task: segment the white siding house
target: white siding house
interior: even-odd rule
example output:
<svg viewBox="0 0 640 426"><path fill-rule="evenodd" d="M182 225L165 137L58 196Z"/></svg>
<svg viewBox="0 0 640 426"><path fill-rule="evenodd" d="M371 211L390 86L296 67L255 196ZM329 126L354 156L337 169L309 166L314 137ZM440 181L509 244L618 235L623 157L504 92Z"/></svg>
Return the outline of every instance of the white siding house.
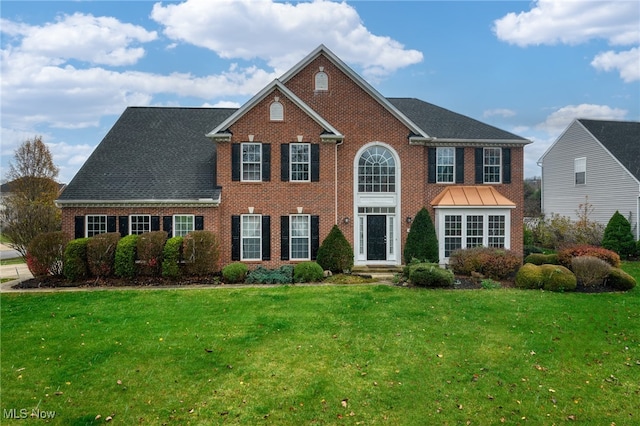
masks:
<svg viewBox="0 0 640 426"><path fill-rule="evenodd" d="M593 208L590 219L606 225L616 210L631 221L632 231L636 239L640 239L638 220L640 213L640 122L631 122L575 119L539 160L542 170L542 211L545 215L558 214L576 220L579 206L587 201Z"/></svg>

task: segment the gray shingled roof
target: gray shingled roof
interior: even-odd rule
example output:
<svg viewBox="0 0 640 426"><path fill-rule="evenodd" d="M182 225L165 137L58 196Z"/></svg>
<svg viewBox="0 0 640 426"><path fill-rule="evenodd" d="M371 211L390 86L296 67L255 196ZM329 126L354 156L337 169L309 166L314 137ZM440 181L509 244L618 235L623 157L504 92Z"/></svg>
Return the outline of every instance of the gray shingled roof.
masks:
<svg viewBox="0 0 640 426"><path fill-rule="evenodd" d="M609 121L599 120L579 119L578 121L597 139L601 142L622 165L634 176L640 181L640 122L622 121Z"/></svg>
<svg viewBox="0 0 640 426"><path fill-rule="evenodd" d="M431 137L442 139L471 140L499 140L520 141L525 144L530 142L519 136L471 118L415 98L388 98L386 99Z"/></svg>
<svg viewBox="0 0 640 426"><path fill-rule="evenodd" d="M204 135L233 113L236 109L205 108L128 107L60 196L60 201L188 200L218 198L220 193L215 181L216 145Z"/></svg>

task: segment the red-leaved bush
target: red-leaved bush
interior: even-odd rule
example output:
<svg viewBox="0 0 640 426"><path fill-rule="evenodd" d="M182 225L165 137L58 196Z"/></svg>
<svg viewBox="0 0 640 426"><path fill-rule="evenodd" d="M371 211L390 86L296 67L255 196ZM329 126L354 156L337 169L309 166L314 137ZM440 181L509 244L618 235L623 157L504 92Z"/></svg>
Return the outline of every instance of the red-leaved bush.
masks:
<svg viewBox="0 0 640 426"><path fill-rule="evenodd" d="M588 245L574 245L561 250L558 253L558 260L559 264L568 268L571 269L572 265L572 260L574 257L589 256L595 257L603 260L613 267L620 268L620 257L616 252L600 247Z"/></svg>
<svg viewBox="0 0 640 426"><path fill-rule="evenodd" d="M27 251L26 262L31 273L36 277L51 275L60 276L63 272L63 261L65 248L69 240L68 236L63 231L42 233L35 236L29 244Z"/></svg>
<svg viewBox="0 0 640 426"><path fill-rule="evenodd" d="M502 279L516 272L522 264L522 257L511 251L506 249L482 247L475 247L475 248L456 250L451 254L449 264L454 273L462 275L470 275L474 272L494 279Z"/></svg>

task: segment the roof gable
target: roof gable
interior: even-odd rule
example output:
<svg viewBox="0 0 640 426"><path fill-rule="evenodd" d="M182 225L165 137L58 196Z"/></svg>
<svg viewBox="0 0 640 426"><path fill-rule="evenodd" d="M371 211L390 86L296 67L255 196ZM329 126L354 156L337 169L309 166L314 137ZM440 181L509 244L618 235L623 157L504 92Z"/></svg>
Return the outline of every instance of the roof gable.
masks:
<svg viewBox="0 0 640 426"><path fill-rule="evenodd" d="M205 135L207 130L226 119L236 109L143 107L129 107L124 112L57 200L61 204L75 202L129 202L217 200L221 190L216 187L216 147Z"/></svg>
<svg viewBox="0 0 640 426"><path fill-rule="evenodd" d="M582 119L576 120L585 127L584 128L608 150L614 158L632 174L636 179L640 181L640 122L622 121L613 121Z"/></svg>

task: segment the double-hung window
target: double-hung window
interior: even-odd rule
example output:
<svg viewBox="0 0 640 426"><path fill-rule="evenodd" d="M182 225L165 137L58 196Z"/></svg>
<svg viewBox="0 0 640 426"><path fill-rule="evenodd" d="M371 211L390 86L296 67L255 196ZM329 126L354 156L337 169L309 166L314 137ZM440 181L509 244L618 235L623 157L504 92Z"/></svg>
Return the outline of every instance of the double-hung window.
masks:
<svg viewBox="0 0 640 426"><path fill-rule="evenodd" d="M136 235L151 231L151 215L130 215L129 220L130 227L129 234L134 234Z"/></svg>
<svg viewBox="0 0 640 426"><path fill-rule="evenodd" d="M445 257L449 257L451 252L462 247L462 215L446 215L444 222L444 247Z"/></svg>
<svg viewBox="0 0 640 426"><path fill-rule="evenodd" d="M505 247L505 237L506 233L505 226L505 215L488 215L488 247L501 248Z"/></svg>
<svg viewBox="0 0 640 426"><path fill-rule="evenodd" d="M86 215L86 237L92 237L107 232L107 215Z"/></svg>
<svg viewBox="0 0 640 426"><path fill-rule="evenodd" d="M262 241L262 215L242 215L241 220L241 260L260 260L262 257L261 253Z"/></svg>
<svg viewBox="0 0 640 426"><path fill-rule="evenodd" d="M454 171L455 161L455 148L451 147L440 147L436 149L436 183L454 183L455 175Z"/></svg>
<svg viewBox="0 0 640 426"><path fill-rule="evenodd" d="M493 148L484 148L483 155L483 167L484 183L501 183L501 171L502 155L501 148L491 147Z"/></svg>
<svg viewBox="0 0 640 426"><path fill-rule="evenodd" d="M310 215L292 215L289 222L290 226L290 260L306 260L310 259Z"/></svg>
<svg viewBox="0 0 640 426"><path fill-rule="evenodd" d="M241 171L242 181L261 181L262 149L262 145L259 143L241 143Z"/></svg>
<svg viewBox="0 0 640 426"><path fill-rule="evenodd" d="M290 181L310 182L310 168L311 163L310 148L311 145L307 143L289 143L290 151Z"/></svg>
<svg viewBox="0 0 640 426"><path fill-rule="evenodd" d="M195 215L173 215L173 236L185 236L191 232L195 229L194 220L195 222Z"/></svg>
<svg viewBox="0 0 640 426"><path fill-rule="evenodd" d="M575 185L582 185L586 184L586 157L582 157L574 159L574 167L575 181Z"/></svg>
<svg viewBox="0 0 640 426"><path fill-rule="evenodd" d="M483 231L484 229L483 222L484 217L481 215L468 215L466 218L467 225L466 230L466 247L470 248L484 245L483 244Z"/></svg>

